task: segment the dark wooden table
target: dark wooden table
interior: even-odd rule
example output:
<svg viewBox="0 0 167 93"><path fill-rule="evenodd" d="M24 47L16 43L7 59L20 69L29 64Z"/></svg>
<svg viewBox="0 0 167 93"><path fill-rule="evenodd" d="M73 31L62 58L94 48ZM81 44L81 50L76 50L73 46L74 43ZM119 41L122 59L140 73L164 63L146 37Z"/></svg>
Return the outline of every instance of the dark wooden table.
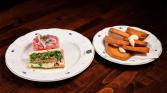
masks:
<svg viewBox="0 0 167 93"><path fill-rule="evenodd" d="M95 93L99 91L105 93L109 93L110 90L113 89L115 93L167 93L167 44L166 23L166 15L167 11L165 5L167 3L159 0L148 2L145 0L79 0L14 0L9 0L9 2L2 0L0 4L0 70L0 93ZM115 64L107 61L102 58L96 53L92 63L85 71L78 75L72 78L65 80L57 82L45 83L39 83L26 80L16 76L9 71L5 64L5 60L4 56L7 48L15 39L31 31L44 28L62 28L74 30L82 34L91 40L95 34L97 32L105 27L113 26L116 25L128 25L140 27L149 31L156 35L160 39L163 48L163 52L159 58L153 62L149 64L140 66L124 66Z"/></svg>

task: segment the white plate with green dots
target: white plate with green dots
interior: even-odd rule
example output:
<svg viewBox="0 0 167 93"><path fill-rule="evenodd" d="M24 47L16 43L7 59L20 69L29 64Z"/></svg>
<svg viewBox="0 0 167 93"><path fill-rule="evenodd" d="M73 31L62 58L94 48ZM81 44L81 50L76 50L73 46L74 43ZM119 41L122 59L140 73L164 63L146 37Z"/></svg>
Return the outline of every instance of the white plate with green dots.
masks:
<svg viewBox="0 0 167 93"><path fill-rule="evenodd" d="M91 63L93 61L94 55L94 48L91 43L89 39L77 32L65 29L51 28L49 29L42 29L38 30L28 33L25 35L20 37L13 42L8 48L6 52L5 58L7 67L8 67L11 72L20 77L28 80L40 82L50 82L63 80L74 76L80 73L86 69ZM60 49L61 47L64 51L65 67L63 68L46 69L42 69L32 68L28 67L29 59L29 53L33 51L32 43L33 39L37 34L45 35L48 34L57 36L59 39Z"/></svg>
<svg viewBox="0 0 167 93"><path fill-rule="evenodd" d="M148 37L144 40L149 43L147 47L151 48L150 49L149 53L148 53L144 55L140 54L135 54L137 55L133 56L127 60L123 61L112 57L110 56L106 53L103 40L106 35L108 35L109 31L109 29L112 27L107 27L96 33L93 39L93 44L96 51L100 56L109 61L115 63L123 65L141 65L146 64L152 62L160 56L162 52L162 47L161 43L157 37L155 35L148 31L137 27L133 27L131 28L137 29L144 32L148 34ZM123 32L125 32L129 26L121 25L117 25L119 26L113 26L112 28L118 29L119 30Z"/></svg>

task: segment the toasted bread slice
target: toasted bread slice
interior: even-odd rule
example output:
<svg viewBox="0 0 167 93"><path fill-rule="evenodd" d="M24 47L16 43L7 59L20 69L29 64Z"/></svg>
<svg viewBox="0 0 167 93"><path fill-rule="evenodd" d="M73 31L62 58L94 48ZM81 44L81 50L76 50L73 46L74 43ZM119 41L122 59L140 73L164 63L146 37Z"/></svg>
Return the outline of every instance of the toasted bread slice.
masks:
<svg viewBox="0 0 167 93"><path fill-rule="evenodd" d="M34 51L31 53L30 52L29 58L30 60L29 67L36 68L61 68L65 66L64 55L64 51L61 49L52 49L50 50Z"/></svg>

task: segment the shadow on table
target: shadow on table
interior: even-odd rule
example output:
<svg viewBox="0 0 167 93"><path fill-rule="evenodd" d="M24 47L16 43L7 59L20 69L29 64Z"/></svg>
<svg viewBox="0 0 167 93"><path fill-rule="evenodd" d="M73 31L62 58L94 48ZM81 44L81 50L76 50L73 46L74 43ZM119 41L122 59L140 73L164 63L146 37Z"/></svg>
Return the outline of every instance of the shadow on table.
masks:
<svg viewBox="0 0 167 93"><path fill-rule="evenodd" d="M21 87L25 86L26 87L32 86L34 90L35 89L41 89L54 88L63 86L70 83L72 81L80 75L80 74L72 78L66 79L61 81L49 82L40 82L30 81L19 77L13 74L7 67L4 62L0 65L0 67L2 70L2 71L0 70L0 76L1 74L0 78L0 82L6 82L10 85L16 85Z"/></svg>
<svg viewBox="0 0 167 93"><path fill-rule="evenodd" d="M59 81L51 82L41 82L27 81L29 82L33 85L30 85L36 88L49 88L53 87L51 88L56 87L60 87L65 85L69 83L75 79L75 77L71 78Z"/></svg>
<svg viewBox="0 0 167 93"><path fill-rule="evenodd" d="M12 77L8 77L11 79L7 81L10 82L12 84L18 85L21 86L30 86L34 88L32 89L42 89L55 88L63 86L68 84L72 82L70 81L73 81L78 75L72 78L67 79L60 81L46 82L39 82L31 81L21 78L17 76L12 73L9 75Z"/></svg>

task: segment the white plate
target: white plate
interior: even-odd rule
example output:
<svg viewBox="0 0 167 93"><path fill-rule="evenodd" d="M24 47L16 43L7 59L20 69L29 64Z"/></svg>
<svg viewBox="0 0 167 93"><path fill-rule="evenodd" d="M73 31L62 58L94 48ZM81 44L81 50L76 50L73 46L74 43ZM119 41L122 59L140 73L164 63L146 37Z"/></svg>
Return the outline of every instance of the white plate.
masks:
<svg viewBox="0 0 167 93"><path fill-rule="evenodd" d="M103 38L104 38L106 34L107 36L109 29L112 27L108 27L103 29L97 33L96 34L93 39L93 44L97 53L102 57L107 60L111 62L112 62L124 65L140 65L149 63L153 61L160 56L160 55L162 51L162 47L160 42L156 36L149 32L145 30L135 27L132 28L143 30L141 31L143 31L149 34L149 36L144 40L148 42L148 47L150 48L150 52L145 55L136 55L125 61L124 61L117 59L114 58L109 56L105 51L103 40ZM115 28L121 30L121 31L125 32L128 27L129 26L115 26L112 28Z"/></svg>
<svg viewBox="0 0 167 93"><path fill-rule="evenodd" d="M91 63L94 57L94 49L89 39L88 39L82 35L74 31L63 29L51 28L53 29L43 29L31 32L25 35L20 37L13 42L8 48L6 52L5 59L6 57L6 64L7 66L10 70L12 72L18 76L25 79L34 81L45 82L57 81L66 79L74 76L80 73L86 69ZM31 45L33 39L36 35L36 33L38 33L44 35L48 34L55 35L59 38L60 44L60 48L62 48L64 49L65 61L65 66L64 68L48 69L33 69L28 67L28 54L32 51L33 51L32 47L32 43Z"/></svg>

